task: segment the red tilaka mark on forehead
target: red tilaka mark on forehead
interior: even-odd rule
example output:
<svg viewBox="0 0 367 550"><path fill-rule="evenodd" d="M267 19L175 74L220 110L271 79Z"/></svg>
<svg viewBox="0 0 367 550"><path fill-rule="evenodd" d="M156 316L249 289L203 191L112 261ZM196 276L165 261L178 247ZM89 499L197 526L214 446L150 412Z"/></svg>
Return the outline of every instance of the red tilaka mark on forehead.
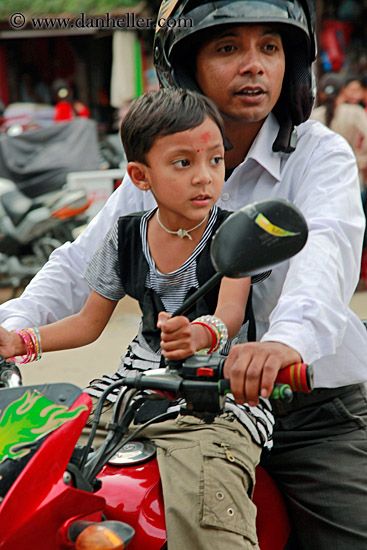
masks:
<svg viewBox="0 0 367 550"><path fill-rule="evenodd" d="M207 143L210 137L210 132L208 131L206 132L204 132L200 137L200 138L203 143Z"/></svg>

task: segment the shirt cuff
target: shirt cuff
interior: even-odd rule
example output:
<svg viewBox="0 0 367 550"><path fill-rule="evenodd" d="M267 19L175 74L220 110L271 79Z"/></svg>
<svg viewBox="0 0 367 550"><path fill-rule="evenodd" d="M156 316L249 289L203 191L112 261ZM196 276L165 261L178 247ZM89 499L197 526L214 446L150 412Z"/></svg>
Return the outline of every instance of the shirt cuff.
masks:
<svg viewBox="0 0 367 550"><path fill-rule="evenodd" d="M304 363L312 363L321 356L319 345L314 336L313 330L308 327L310 323L305 320L302 324L285 322L279 322L269 328L269 329L262 337L260 341L263 342L280 342L292 348L300 354Z"/></svg>

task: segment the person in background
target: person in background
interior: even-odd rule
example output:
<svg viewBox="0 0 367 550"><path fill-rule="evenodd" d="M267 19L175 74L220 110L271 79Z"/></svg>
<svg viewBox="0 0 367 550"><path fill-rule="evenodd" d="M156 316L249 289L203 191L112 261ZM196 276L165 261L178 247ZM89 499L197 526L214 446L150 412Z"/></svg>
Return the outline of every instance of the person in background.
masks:
<svg viewBox="0 0 367 550"><path fill-rule="evenodd" d="M70 121L77 117L83 117L90 118L90 109L80 101L74 98L72 87L63 79L56 79L52 86L53 98L55 103L54 114L54 122L65 122Z"/></svg>
<svg viewBox="0 0 367 550"><path fill-rule="evenodd" d="M318 85L318 90L319 106L313 109L310 118L319 121L335 132L343 136L351 146L356 157L360 178L361 192L363 192L367 173L367 114L363 108L359 103L361 96L347 90L357 82L347 77L347 84L344 76L339 73L326 73L321 78ZM347 98L355 100L348 102Z"/></svg>
<svg viewBox="0 0 367 550"><path fill-rule="evenodd" d="M345 76L342 88L340 92L338 100L338 104L347 103L355 105L363 105L363 101L365 93L362 80L361 78L355 75L350 74Z"/></svg>
<svg viewBox="0 0 367 550"><path fill-rule="evenodd" d="M42 77L38 68L34 65L27 65L24 69L20 76L19 99L21 102L25 102L47 104L51 104L51 91L49 86Z"/></svg>

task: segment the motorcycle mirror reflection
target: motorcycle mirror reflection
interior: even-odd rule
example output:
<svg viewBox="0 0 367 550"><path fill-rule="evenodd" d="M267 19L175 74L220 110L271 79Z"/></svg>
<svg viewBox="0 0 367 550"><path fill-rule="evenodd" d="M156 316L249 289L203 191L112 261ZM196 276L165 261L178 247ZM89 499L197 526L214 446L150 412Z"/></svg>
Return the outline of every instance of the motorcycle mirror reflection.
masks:
<svg viewBox="0 0 367 550"><path fill-rule="evenodd" d="M234 278L252 276L269 269L280 262L290 258L301 250L307 241L308 231L306 222L300 211L290 202L282 200L266 200L251 204L239 210L226 219L217 231L212 240L211 251L211 258L216 271L223 276Z"/></svg>
<svg viewBox="0 0 367 550"><path fill-rule="evenodd" d="M295 255L303 248L307 240L308 234L307 224L304 217L297 207L287 201L271 199L250 204L242 208L229 216L218 229L213 237L211 247L211 257L216 273L174 312L173 316L181 315L185 313L204 295L220 281L223 276L234 278L256 275Z"/></svg>

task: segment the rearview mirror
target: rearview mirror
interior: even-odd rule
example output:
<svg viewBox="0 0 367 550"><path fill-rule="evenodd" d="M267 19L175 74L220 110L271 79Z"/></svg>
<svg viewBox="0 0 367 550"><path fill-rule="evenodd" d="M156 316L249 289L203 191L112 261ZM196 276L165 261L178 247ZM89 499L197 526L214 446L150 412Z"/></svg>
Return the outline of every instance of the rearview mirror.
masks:
<svg viewBox="0 0 367 550"><path fill-rule="evenodd" d="M278 263L291 257L300 251L307 241L308 233L306 221L300 211L290 202L282 200L267 200L251 204L237 211L225 220L212 239L211 256L214 267L223 276L234 278L254 275L262 271L270 269Z"/></svg>
<svg viewBox="0 0 367 550"><path fill-rule="evenodd" d="M216 273L174 312L173 316L185 314L195 302L219 282L223 276L237 278L254 275L271 268L277 264L293 256L303 248L307 240L308 230L305 219L297 207L285 200L271 199L247 205L229 216L218 229L213 237L211 247L211 257Z"/></svg>

